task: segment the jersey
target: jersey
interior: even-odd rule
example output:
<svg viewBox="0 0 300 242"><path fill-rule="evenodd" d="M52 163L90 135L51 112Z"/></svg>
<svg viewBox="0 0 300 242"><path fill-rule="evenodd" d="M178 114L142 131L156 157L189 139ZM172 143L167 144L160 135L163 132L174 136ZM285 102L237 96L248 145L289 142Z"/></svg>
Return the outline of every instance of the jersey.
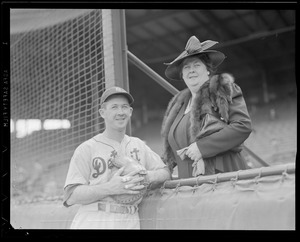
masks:
<svg viewBox="0 0 300 242"><path fill-rule="evenodd" d="M108 168L109 160L117 155L122 156L130 156L148 170L154 170L166 167L160 156L153 151L140 139L136 137L132 137L125 135L121 143L106 137L101 133L84 142L76 148L70 162L69 168L64 188L65 192L69 194L65 198L66 201L71 194L68 188L72 188L72 185L81 184L89 185L90 184L100 184L108 181L111 176L111 169ZM113 221L117 216L118 220L118 226L124 228L128 226L128 217L132 216L132 220L135 225L133 226L139 226L137 214L109 214L105 212L97 211L97 215L101 214L101 221L107 221L109 215L109 220ZM85 222L87 214L82 215L82 220L80 223L80 217L78 213L86 211L87 205L82 205L74 219L72 226L75 228L83 227L87 228L87 224ZM114 202L112 198L109 195L100 201ZM126 217L124 224L120 223L120 216ZM101 228L105 225L101 223L95 223L98 228ZM112 227L115 228L115 223L112 222ZM77 225L74 227L75 218ZM89 223L89 227L94 226ZM95 217L91 220L96 221ZM96 215L89 215L91 216L98 216ZM65 202L64 201L65 206L67 206Z"/></svg>

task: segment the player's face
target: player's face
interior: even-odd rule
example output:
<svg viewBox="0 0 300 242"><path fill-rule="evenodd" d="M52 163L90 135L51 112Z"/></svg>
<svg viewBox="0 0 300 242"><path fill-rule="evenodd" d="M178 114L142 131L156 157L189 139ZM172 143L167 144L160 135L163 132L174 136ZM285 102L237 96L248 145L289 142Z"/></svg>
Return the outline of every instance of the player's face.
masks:
<svg viewBox="0 0 300 242"><path fill-rule="evenodd" d="M127 98L122 95L114 95L107 101L106 102L106 106L102 109L100 109L100 113L103 118L104 118L106 126L106 128L122 131L123 130L125 130L129 120L132 114L132 107L130 107L129 103Z"/></svg>

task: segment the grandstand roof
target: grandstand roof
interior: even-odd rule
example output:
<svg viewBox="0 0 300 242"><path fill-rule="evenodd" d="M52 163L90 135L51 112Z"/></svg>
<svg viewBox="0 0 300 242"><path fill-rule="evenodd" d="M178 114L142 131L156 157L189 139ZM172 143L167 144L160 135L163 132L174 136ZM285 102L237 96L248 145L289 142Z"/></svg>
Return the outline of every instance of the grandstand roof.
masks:
<svg viewBox="0 0 300 242"><path fill-rule="evenodd" d="M196 4L193 9L125 9L126 25L126 35L128 50L164 78L167 79L164 73L166 67L163 63L169 62L176 58L182 51L188 39L193 35L197 36L200 41L213 40L220 42L214 48L224 53L227 57L218 70L225 71L233 74L243 90L251 89L255 86L261 89L265 86L274 84L283 85L289 82L295 82L295 39L296 10L288 8L289 4L280 9L275 9L276 4L269 4L269 10L264 7L257 9L246 9L238 8L234 9L235 5L230 5L230 9L203 9L202 5ZM36 10L30 9L13 9L11 17L11 31L18 31L21 25L27 24L33 26L34 16L41 14L47 17L47 12L51 13L51 9ZM150 82L142 85L152 85L153 89L157 87L149 78L134 67L129 63L130 84L136 86L134 96L146 97L150 93L142 93L140 84L141 80ZM50 14L52 23L71 16L60 15L56 10L55 17ZM185 87L183 82L168 81L180 90ZM88 9L74 9L71 14L79 15ZM42 26L35 22L34 26ZM164 103L164 99L158 101ZM166 99L170 99L167 94Z"/></svg>
<svg viewBox="0 0 300 242"><path fill-rule="evenodd" d="M126 10L126 19L127 39L128 49L131 52L155 70L165 78L164 71L166 67L163 63L169 62L176 58L183 50L188 39L193 35L197 36L200 41L209 40L214 40L220 43L212 48L223 52L228 57L225 61L219 68L220 71L227 71L233 73L236 78L245 86L255 83L263 78L272 79L275 77L283 77L295 80L295 10L280 9L274 10L272 6L272 10L268 9L169 9L171 10L160 9ZM172 84L179 85L173 81Z"/></svg>

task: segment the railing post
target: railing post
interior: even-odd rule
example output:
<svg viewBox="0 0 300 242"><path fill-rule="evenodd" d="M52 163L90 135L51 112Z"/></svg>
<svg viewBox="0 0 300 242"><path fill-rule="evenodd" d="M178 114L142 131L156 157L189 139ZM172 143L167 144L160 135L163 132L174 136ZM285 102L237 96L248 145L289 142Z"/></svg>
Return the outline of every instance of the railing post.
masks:
<svg viewBox="0 0 300 242"><path fill-rule="evenodd" d="M126 28L125 10L119 9L113 9L109 10L107 9L103 9L103 20L107 22L102 27L108 26L110 27L106 27L112 31L104 31L106 34L103 39L103 41L107 41L108 43L112 43L112 45L106 45L107 47L104 52L105 73L105 78L106 88L113 86L117 86L121 87L127 91L131 91L129 89L128 67L127 56ZM129 135L131 135L131 122L129 122L126 132Z"/></svg>

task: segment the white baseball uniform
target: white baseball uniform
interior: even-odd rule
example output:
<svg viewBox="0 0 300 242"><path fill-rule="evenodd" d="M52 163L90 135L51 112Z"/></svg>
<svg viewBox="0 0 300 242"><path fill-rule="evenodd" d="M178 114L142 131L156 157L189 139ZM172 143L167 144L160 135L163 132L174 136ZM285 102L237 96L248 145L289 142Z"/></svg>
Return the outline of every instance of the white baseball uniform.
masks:
<svg viewBox="0 0 300 242"><path fill-rule="evenodd" d="M148 170L154 170L166 167L159 155L152 151L143 141L138 138L125 135L125 136L121 143L106 137L101 133L79 145L75 151L71 160L64 188L65 194L64 205L67 206L66 201L70 196L76 185L83 184L100 184L109 180L111 171L108 167L108 162L110 158L115 156L116 154L130 156L136 160ZM81 205L72 222L71 229L126 229L126 228L139 229L140 227L138 212L133 214L125 213L113 213L102 211L97 209L97 203L93 203L86 205ZM109 196L101 200L101 202L113 202L115 201Z"/></svg>

